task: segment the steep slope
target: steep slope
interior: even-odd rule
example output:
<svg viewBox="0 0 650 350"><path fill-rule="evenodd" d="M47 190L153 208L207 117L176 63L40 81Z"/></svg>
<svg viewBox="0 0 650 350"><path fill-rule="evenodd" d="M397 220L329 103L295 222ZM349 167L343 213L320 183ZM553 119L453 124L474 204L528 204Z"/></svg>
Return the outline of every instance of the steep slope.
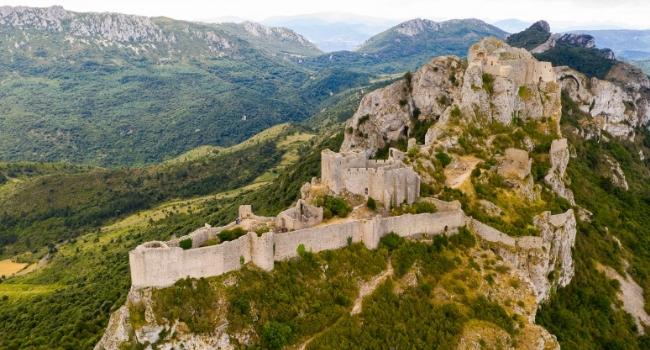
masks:
<svg viewBox="0 0 650 350"><path fill-rule="evenodd" d="M240 25L207 25L161 18L149 18L108 13L90 14L69 12L59 7L44 8L4 7L0 9L0 90L2 94L0 125L0 158L4 160L65 161L109 165L153 163L204 144L229 145L241 141L264 129L281 122L302 120L318 110L320 102L348 87L314 85L311 78L318 73L296 66L291 60L298 55L319 53L316 49L302 37L286 29L271 29L249 23Z"/></svg>

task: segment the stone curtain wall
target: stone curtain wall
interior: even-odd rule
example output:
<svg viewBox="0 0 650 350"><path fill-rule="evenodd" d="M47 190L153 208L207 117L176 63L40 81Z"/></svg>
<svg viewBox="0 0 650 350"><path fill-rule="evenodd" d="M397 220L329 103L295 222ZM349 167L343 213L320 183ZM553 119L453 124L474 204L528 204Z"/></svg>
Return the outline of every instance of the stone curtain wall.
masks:
<svg viewBox="0 0 650 350"><path fill-rule="evenodd" d="M135 288L148 287L163 287L171 285L178 280L187 277L195 278L216 276L241 268L242 263L252 262L264 270L271 270L275 261L285 260L298 256L298 247L302 244L306 251L314 252L343 248L350 242L355 243L362 242L370 249L375 249L383 236L391 232L407 237L422 234L434 234L455 233L457 228L465 225L466 221L463 211L457 210L445 212L421 214L382 218L376 217L370 220L360 220L282 233L267 232L260 237L252 232L235 240L212 246L184 250L177 246L171 246L164 242L145 243L129 253L132 283Z"/></svg>
<svg viewBox="0 0 650 350"><path fill-rule="evenodd" d="M132 283L135 288L150 287L166 287L183 278L190 277L196 278L216 276L241 268L243 264L250 262L267 271L273 269L275 261L285 260L298 256L298 246L303 245L306 251L315 252L344 248L349 242L356 243L362 242L368 249L375 249L384 235L393 232L403 237L412 237L422 234L455 234L458 228L468 225L484 243L515 267L520 275L531 283L539 301L548 298L551 288L556 285L566 285L574 273L571 251L575 241L576 221L572 210L556 215L545 212L535 217L535 223L540 231L540 236L512 237L474 219L466 217L461 209L431 213L382 218L378 216L370 220L359 220L281 233L267 232L260 237L251 232L235 240L212 246L185 250L173 244L178 241L162 242L150 242L139 246L129 254ZM196 230L196 238L203 238L206 230ZM551 271L557 271L557 276L549 280Z"/></svg>
<svg viewBox="0 0 650 350"><path fill-rule="evenodd" d="M244 263L251 261L251 240L248 234L235 240L212 246L184 250L179 247L171 247L164 244L160 247L152 248L140 246L129 253L132 284L135 287L163 287L171 285L178 280L187 277L198 278L202 277L215 276L238 269L242 266L242 257Z"/></svg>

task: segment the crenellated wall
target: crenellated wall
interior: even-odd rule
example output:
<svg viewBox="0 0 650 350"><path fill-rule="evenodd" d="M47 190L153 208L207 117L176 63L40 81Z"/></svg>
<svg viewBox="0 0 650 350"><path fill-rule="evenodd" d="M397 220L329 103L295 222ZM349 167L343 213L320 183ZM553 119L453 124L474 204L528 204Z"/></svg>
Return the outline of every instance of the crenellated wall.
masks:
<svg viewBox="0 0 650 350"><path fill-rule="evenodd" d="M264 270L272 270L275 262L298 256L298 246L303 245L306 251L313 252L343 248L350 243L362 242L370 249L375 249L383 236L391 232L407 237L423 234L454 234L457 228L465 225L465 216L461 210L436 213L414 214L382 218L378 216L368 220L359 220L281 233L268 232L260 236L251 232L235 240L212 246L184 250L177 246L171 246L165 242L150 242L139 246L129 254L132 283L135 288L150 287L163 287L171 285L178 280L187 277L195 278L216 276L241 268L242 263L252 262Z"/></svg>

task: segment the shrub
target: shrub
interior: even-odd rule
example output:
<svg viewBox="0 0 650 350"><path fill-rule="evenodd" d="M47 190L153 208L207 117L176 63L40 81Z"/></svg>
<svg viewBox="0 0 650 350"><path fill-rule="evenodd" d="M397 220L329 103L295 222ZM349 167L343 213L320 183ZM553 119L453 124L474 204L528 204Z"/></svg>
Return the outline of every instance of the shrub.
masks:
<svg viewBox="0 0 650 350"><path fill-rule="evenodd" d="M187 238L187 239L182 240L179 242L179 246L183 249L185 250L193 248L192 247L192 240L191 238Z"/></svg>
<svg viewBox="0 0 650 350"><path fill-rule="evenodd" d="M221 242L230 241L234 240L246 234L247 233L244 229L240 227L238 227L228 230L223 230L217 234L217 235Z"/></svg>
<svg viewBox="0 0 650 350"><path fill-rule="evenodd" d="M285 323L272 321L266 323L263 327L262 334L262 338L263 342L268 349L281 349L287 344L290 337L292 333L291 327Z"/></svg>
<svg viewBox="0 0 650 350"><path fill-rule="evenodd" d="M423 181L420 185L420 196L422 197L426 197L430 196L434 194L434 188L430 185L424 182Z"/></svg>
<svg viewBox="0 0 650 350"><path fill-rule="evenodd" d="M358 127L362 126L364 124L369 120L370 116L370 115L367 114L359 118L358 125Z"/></svg>
<svg viewBox="0 0 650 350"><path fill-rule="evenodd" d="M306 249L304 245L305 244L299 244L296 250L298 255L302 257L303 256L306 254Z"/></svg>
<svg viewBox="0 0 650 350"><path fill-rule="evenodd" d="M520 86L518 90L518 95L523 101L527 101L531 100L532 96L532 91L526 86Z"/></svg>
<svg viewBox="0 0 650 350"><path fill-rule="evenodd" d="M201 333L211 332L216 327L217 313L218 308L217 305L219 299L207 280L203 278L199 279L193 279L187 278L176 282L173 286L164 289L154 290L152 294L153 308L155 315L161 319L165 318L169 320L178 320L186 323L192 332Z"/></svg>
<svg viewBox="0 0 650 350"><path fill-rule="evenodd" d="M462 114L460 109L456 104L452 109L450 115L453 118L460 118Z"/></svg>
<svg viewBox="0 0 650 350"><path fill-rule="evenodd" d="M494 87L493 82L494 84L494 78L491 74L485 73L482 76L483 89L490 95L494 93Z"/></svg>
<svg viewBox="0 0 650 350"><path fill-rule="evenodd" d="M381 238L380 242L380 246L385 248L389 251L392 251L396 249L400 246L405 243L405 239L402 237L393 232L390 233Z"/></svg>
<svg viewBox="0 0 650 350"><path fill-rule="evenodd" d="M470 248L476 246L476 239L472 232L464 226L459 228L458 234L449 237L449 241L453 244L460 247L466 248Z"/></svg>
<svg viewBox="0 0 650 350"><path fill-rule="evenodd" d="M343 199L339 197L328 195L318 198L316 202L317 206L323 207L324 211L324 217L328 219L334 216L337 216L341 218L347 217L347 216L352 210L351 206Z"/></svg>
<svg viewBox="0 0 650 350"><path fill-rule="evenodd" d="M418 143L422 144L425 142L425 138L426 134L434 122L430 120L420 120L415 117L411 119L413 127L410 132L410 137L415 138Z"/></svg>
<svg viewBox="0 0 650 350"><path fill-rule="evenodd" d="M511 334L513 334L515 330L515 325L513 320L499 304L488 300L485 296L480 296L471 302L471 307L475 318L484 320L493 323Z"/></svg>
<svg viewBox="0 0 650 350"><path fill-rule="evenodd" d="M444 152L438 152L435 157L441 163L443 167L445 167L451 163L452 159L449 155Z"/></svg>
<svg viewBox="0 0 650 350"><path fill-rule="evenodd" d="M377 205L375 200L371 197L368 197L366 205L369 209L373 210L373 211L377 209Z"/></svg>

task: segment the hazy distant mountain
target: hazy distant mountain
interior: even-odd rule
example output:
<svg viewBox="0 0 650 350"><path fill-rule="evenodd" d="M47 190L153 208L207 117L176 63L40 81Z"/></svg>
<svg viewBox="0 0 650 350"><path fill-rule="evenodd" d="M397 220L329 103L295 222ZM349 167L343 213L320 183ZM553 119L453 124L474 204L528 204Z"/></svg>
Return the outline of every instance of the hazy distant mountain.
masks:
<svg viewBox="0 0 650 350"><path fill-rule="evenodd" d="M646 59L650 58L650 30L578 30L573 33L582 33L591 35L596 39L596 44L600 47L607 47L613 50L619 58L638 60L636 59Z"/></svg>
<svg viewBox="0 0 650 350"><path fill-rule="evenodd" d="M351 51L355 49L372 36L385 30L399 22L395 20L383 19L346 14L326 13L321 14L316 14L281 17L273 17L263 21L264 25L287 27L303 35L318 46L322 51L329 52L347 50Z"/></svg>
<svg viewBox="0 0 650 350"><path fill-rule="evenodd" d="M369 39L354 52L346 51L333 52L313 58L306 58L301 62L305 65L314 69L333 68L344 68L374 73L396 73L415 69L434 57L442 55L450 55L465 56L469 47L474 43L485 37L490 36L505 38L507 33L496 27L476 19L466 19L437 22L425 19L414 19L402 23L374 36Z"/></svg>
<svg viewBox="0 0 650 350"><path fill-rule="evenodd" d="M520 32L524 30L529 27L533 23L516 19L504 19L491 23L495 26L507 32L511 33L515 33Z"/></svg>

